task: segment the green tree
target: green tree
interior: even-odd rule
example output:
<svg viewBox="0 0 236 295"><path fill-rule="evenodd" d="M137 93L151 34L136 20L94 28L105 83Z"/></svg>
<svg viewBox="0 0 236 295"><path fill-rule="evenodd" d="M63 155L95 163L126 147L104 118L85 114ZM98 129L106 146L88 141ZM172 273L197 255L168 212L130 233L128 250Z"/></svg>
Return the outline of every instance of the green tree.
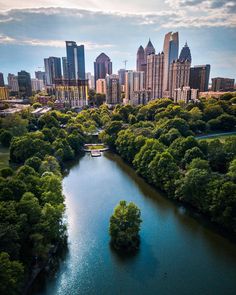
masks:
<svg viewBox="0 0 236 295"><path fill-rule="evenodd" d="M9 131L6 130L4 131L0 134L0 141L2 145L2 146L7 147L9 147L12 139L12 133Z"/></svg>
<svg viewBox="0 0 236 295"><path fill-rule="evenodd" d="M132 202L127 204L126 201L120 201L118 205L115 208L110 220L109 232L111 237L111 243L115 248L127 251L137 249L140 239L139 234L141 221L141 212L139 208Z"/></svg>

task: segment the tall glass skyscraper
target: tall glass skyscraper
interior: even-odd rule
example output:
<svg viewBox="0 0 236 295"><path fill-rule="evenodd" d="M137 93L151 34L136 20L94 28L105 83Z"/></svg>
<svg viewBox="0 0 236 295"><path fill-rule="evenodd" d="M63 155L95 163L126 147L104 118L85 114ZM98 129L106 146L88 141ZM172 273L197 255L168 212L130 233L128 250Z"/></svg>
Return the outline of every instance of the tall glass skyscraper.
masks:
<svg viewBox="0 0 236 295"><path fill-rule="evenodd" d="M74 79L85 80L85 60L84 49L84 45L77 46L76 42L72 41L66 41L66 47L67 61L68 79L72 80Z"/></svg>
<svg viewBox="0 0 236 295"><path fill-rule="evenodd" d="M29 98L32 94L31 78L29 73L25 71L20 71L19 73L18 71L18 76L19 94L20 98L25 99L25 98Z"/></svg>
<svg viewBox="0 0 236 295"><path fill-rule="evenodd" d="M44 59L45 70L46 80L46 85L50 85L55 84L55 79L61 79L62 75L61 68L61 59L58 57L50 57Z"/></svg>
<svg viewBox="0 0 236 295"><path fill-rule="evenodd" d="M112 63L110 59L105 53L101 53L96 59L96 60L94 63L94 70L95 84L96 86L96 81L99 79L105 79L106 77L106 75L111 75L112 73Z"/></svg>

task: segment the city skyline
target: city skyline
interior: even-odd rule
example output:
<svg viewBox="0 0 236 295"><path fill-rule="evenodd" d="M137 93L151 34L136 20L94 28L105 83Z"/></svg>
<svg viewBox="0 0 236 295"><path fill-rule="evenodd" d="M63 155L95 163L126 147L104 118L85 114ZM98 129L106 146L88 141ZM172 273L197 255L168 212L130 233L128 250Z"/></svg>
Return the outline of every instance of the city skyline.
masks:
<svg viewBox="0 0 236 295"><path fill-rule="evenodd" d="M73 40L79 44L85 44L86 72L93 72L93 62L102 51L112 59L114 73L124 66L123 60L128 60L127 69L131 70L136 68L136 57L137 49L141 44L145 45L150 38L157 52L162 51L164 35L170 31L178 31L180 35L178 47L182 48L187 40L192 56L192 65L211 64L211 77L221 76L231 78L235 78L236 59L235 55L236 45L234 40L236 23L235 15L236 7L229 1L211 1L211 5L205 1L187 1L183 0L159 2L150 0L144 5L139 1L130 1L129 5L119 1L110 4L103 0L99 5L93 1L89 1L84 8L79 1L59 1L57 7L53 7L52 1L38 1L36 8L32 8L33 1L24 1L20 4L10 0L6 5L0 0L1 7L0 14L0 71L4 73L5 81L8 73L16 73L21 70L25 70L31 73L32 77L34 72L43 68L43 58L50 56L66 57L65 40ZM101 4L106 7L101 13Z"/></svg>

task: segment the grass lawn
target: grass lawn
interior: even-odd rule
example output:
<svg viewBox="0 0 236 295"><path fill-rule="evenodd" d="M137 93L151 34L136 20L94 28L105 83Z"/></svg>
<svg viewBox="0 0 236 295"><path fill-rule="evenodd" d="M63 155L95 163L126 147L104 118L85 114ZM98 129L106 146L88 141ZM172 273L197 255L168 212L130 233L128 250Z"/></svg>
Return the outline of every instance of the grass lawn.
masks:
<svg viewBox="0 0 236 295"><path fill-rule="evenodd" d="M91 150L99 150L104 148L106 147L102 144L98 144L96 145L89 145L85 147L86 149Z"/></svg>

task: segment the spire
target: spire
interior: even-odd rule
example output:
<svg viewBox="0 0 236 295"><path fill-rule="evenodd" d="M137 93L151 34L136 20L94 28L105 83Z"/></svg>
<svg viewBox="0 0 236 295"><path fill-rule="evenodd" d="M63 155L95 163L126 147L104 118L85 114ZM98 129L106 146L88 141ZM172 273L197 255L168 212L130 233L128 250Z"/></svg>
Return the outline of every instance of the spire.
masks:
<svg viewBox="0 0 236 295"><path fill-rule="evenodd" d="M145 53L146 57L151 54L155 54L155 49L150 39L150 37L147 45L145 49Z"/></svg>
<svg viewBox="0 0 236 295"><path fill-rule="evenodd" d="M191 63L192 60L191 55L190 48L188 47L187 40L184 46L181 51L179 58L180 61L183 62L187 60L188 61Z"/></svg>

